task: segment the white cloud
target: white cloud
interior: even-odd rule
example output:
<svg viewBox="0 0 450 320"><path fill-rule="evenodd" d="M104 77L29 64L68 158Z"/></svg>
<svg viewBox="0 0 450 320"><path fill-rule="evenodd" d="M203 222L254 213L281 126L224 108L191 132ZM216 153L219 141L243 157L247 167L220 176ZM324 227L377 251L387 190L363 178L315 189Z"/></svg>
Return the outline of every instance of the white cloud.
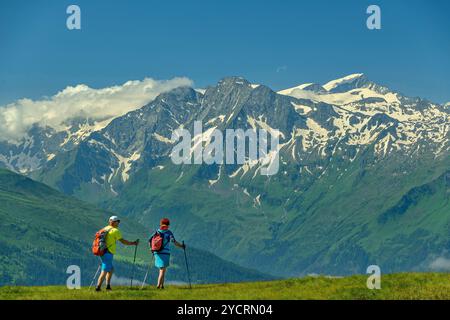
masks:
<svg viewBox="0 0 450 320"><path fill-rule="evenodd" d="M21 99L8 105L0 106L0 140L17 141L24 137L31 126L36 123L42 126L49 126L57 130L62 130L64 121L77 116L89 117L94 120L102 120L119 116L143 106L154 99L159 94L181 86L193 86L192 80L185 78L176 78L164 81L155 80L150 78L146 78L141 81L129 81L121 85L99 89L94 89L82 84L73 87L69 86L52 97L35 101L28 99Z"/></svg>
<svg viewBox="0 0 450 320"><path fill-rule="evenodd" d="M447 259L443 257L439 257L430 263L430 268L433 270L442 270L449 271L450 269L450 259Z"/></svg>

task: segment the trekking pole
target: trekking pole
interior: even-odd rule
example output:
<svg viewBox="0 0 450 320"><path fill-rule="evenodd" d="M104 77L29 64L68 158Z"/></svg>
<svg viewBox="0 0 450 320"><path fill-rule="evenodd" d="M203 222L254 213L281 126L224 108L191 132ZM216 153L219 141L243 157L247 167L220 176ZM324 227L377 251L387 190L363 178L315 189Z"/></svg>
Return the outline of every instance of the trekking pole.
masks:
<svg viewBox="0 0 450 320"><path fill-rule="evenodd" d="M189 284L189 288L192 289L191 282L190 273L187 259L186 250L185 244L184 241L182 242L183 246L185 261L188 277Z"/></svg>
<svg viewBox="0 0 450 320"><path fill-rule="evenodd" d="M135 247L134 257L132 271L132 275L131 279L130 288L134 287L133 286L134 271L135 267L136 256L137 252L137 248L139 244L139 239L136 240L137 243Z"/></svg>
<svg viewBox="0 0 450 320"><path fill-rule="evenodd" d="M89 287L89 291L90 290L95 280L100 269L101 265L99 265L95 274Z"/></svg>
<svg viewBox="0 0 450 320"><path fill-rule="evenodd" d="M153 258L154 258L153 256L148 266L147 271L144 278L141 288L141 290L143 289L146 283L146 282L148 275L149 272L152 264L153 264Z"/></svg>

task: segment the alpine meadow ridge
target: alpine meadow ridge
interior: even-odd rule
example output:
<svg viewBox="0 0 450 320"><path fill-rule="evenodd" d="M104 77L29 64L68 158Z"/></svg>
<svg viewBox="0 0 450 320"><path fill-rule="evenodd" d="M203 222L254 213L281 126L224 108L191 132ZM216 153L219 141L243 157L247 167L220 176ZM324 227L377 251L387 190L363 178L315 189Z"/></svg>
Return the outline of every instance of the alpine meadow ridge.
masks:
<svg viewBox="0 0 450 320"><path fill-rule="evenodd" d="M228 77L205 89L181 86L160 94L147 104L120 116L102 119L80 115L65 123L64 129L34 125L20 142L0 141L0 165L56 189L70 199L91 207L92 223L87 230L102 226L92 211L115 212L142 226L156 226L162 216L171 216L176 236L223 259L252 270L247 278L263 278L267 274L284 277L296 277L309 274L349 275L365 273L368 265L379 265L383 273L435 271L449 270L435 261L449 261L450 193L449 104L442 105L419 98L412 98L369 80L364 74L353 74L324 84L309 83L276 92L264 85L252 83L241 77ZM262 160L230 165L220 164L175 164L169 159L174 143L171 139L172 132L181 127L193 132L194 121L202 121L204 133L214 129L262 129L279 133L279 172L272 176L261 176ZM210 142L206 134L192 138L193 142L201 140L205 146ZM26 233L18 219L17 226L16 234ZM57 191L45 189L42 197Z"/></svg>
<svg viewBox="0 0 450 320"><path fill-rule="evenodd" d="M105 211L54 190L47 186L7 170L0 169L0 200L2 204L0 215L2 222L0 229L0 286L9 285L64 285L68 277L67 268L71 265L79 266L81 270L81 284L89 286L100 260L91 254L92 234L105 225L108 218L113 213ZM195 283L214 283L269 280L275 277L242 267L223 260L212 254L189 246L188 251L193 269L192 278ZM146 247L146 241L151 231L130 219L125 220L121 229L126 237L143 239L138 251L135 273L135 283L140 284L152 259L151 254ZM129 284L133 259L133 250L120 246L116 259L117 272L112 284ZM186 283L183 252L174 252L172 260L171 281L178 283ZM156 273L150 273L146 284L155 282ZM208 264L199 263L201 256L209 260Z"/></svg>

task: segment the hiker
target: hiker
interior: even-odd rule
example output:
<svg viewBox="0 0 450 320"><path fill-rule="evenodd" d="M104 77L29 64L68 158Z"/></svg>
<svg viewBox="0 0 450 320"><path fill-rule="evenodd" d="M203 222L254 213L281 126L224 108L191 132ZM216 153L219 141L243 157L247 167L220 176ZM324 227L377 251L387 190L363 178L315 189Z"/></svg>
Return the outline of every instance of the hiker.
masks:
<svg viewBox="0 0 450 320"><path fill-rule="evenodd" d="M139 240L131 242L122 238L122 235L118 227L120 223L120 219L116 216L111 216L109 219L109 225L102 229L107 232L105 240L106 242L106 251L101 257L102 264L101 265L101 273L98 279L98 282L95 290L100 291L103 282L106 276L106 290L111 290L111 280L114 269L113 264L113 258L116 251L116 242L119 241L125 245L133 245L138 246Z"/></svg>
<svg viewBox="0 0 450 320"><path fill-rule="evenodd" d="M164 289L164 283L166 270L170 263L170 242L173 242L176 246L180 248L185 249L185 245L180 243L176 241L173 234L169 229L170 224L170 220L166 218L162 218L160 222L160 226L156 233L152 237L149 243L153 252L155 260L155 267L159 269L159 274L157 286L157 289ZM160 235L162 241L156 251L153 239Z"/></svg>

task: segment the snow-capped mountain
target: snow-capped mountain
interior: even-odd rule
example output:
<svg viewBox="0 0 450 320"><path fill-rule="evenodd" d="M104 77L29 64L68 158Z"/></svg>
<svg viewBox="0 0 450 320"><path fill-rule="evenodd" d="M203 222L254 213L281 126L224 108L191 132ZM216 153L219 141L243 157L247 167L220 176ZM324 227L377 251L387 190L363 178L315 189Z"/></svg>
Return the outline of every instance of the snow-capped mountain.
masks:
<svg viewBox="0 0 450 320"><path fill-rule="evenodd" d="M299 150L309 154L312 149L321 149L323 154L330 153L333 145L339 141L348 140L347 146L365 146L383 136L376 144L376 153L383 154L392 149L415 150L418 141L430 141L436 155L448 150L448 111L442 106L418 99L408 98L370 81L362 74L355 74L343 78L331 81L322 86L317 84L307 84L278 92L281 95L292 97L284 100L275 94L270 94L278 100L283 100L281 109L290 117L282 123L273 122L277 118L271 105L265 106L267 113L258 107L236 120L233 113L239 105L239 100L228 111L219 94L222 86L231 84L235 88L242 87L239 94L246 96L257 96L259 92L270 91L266 86L253 85L243 79L233 78L223 80L215 89L197 90L195 99L181 97L177 105L168 104L162 96L158 97L153 104L114 120L108 119L100 123L76 123L66 131L55 133L49 129L43 134L37 134L46 130L34 128L29 138L19 146L12 147L4 146L3 150L17 150L9 155L2 151L2 160L8 167L21 172L33 171L52 159L57 152L70 150L81 142L105 146L114 165L99 176L91 177L97 181L111 181L116 174L122 175L122 182L127 181L127 173L145 150L151 150L147 157L152 158L167 155L170 145L171 131L181 125L188 125L184 122L190 114L189 125L200 117L205 123L205 129L232 124L240 128L259 127L269 127L281 130L285 139L283 149L290 149L291 158L300 159ZM133 121L142 127L138 132L145 131L146 139L137 139L126 131L121 133L122 128L119 124ZM165 119L159 122L160 130L148 124L145 115L154 111ZM115 148L116 139L123 139L125 134L125 145L130 147L124 150L122 142ZM90 133L100 130L106 127L104 132L91 138ZM210 104L221 104L220 112L216 112ZM38 142L38 147L30 150L29 144L36 143L35 138ZM170 100L178 92L174 91L167 96ZM151 142L154 148L144 145ZM267 102L258 101L262 106ZM172 113L163 116L164 112ZM144 144L138 147L136 143Z"/></svg>
<svg viewBox="0 0 450 320"><path fill-rule="evenodd" d="M39 169L45 164L61 152L65 152L71 150L93 132L97 131L105 127L113 118L102 121L95 121L88 118L73 118L65 122L65 128L61 130L56 130L48 126L44 128L36 124L29 129L26 136L17 142L0 141L0 166L24 174L28 174Z"/></svg>
<svg viewBox="0 0 450 320"><path fill-rule="evenodd" d="M239 257L237 263L267 271L278 265L281 274L297 275L309 272L343 273L364 272L368 264L380 262L387 271L426 269L431 259L443 253L448 241L445 230L449 222L448 211L450 111L448 107L417 98L409 98L384 86L372 82L362 74L354 74L322 85L311 83L276 92L263 85L255 85L240 77L229 77L204 90L182 87L163 93L141 108L110 120L99 128L96 123L75 127L72 134L66 134L55 144L60 146L66 140L67 148L54 153L49 147L41 158L42 168L32 173L33 177L67 193L117 211L135 216L143 223L156 223L160 216L169 212L182 224L181 236L198 241L204 240L208 249L225 258ZM213 129L262 129L279 134L280 169L277 175L266 177L259 174L263 163L248 160L242 165L175 165L169 157L173 144L171 137L173 130L182 127L193 133L194 121L201 121L205 133ZM22 169L33 170L26 162L21 162ZM251 237L244 239L238 235L250 233ZM193 137L193 143L198 143L200 137ZM198 227L205 231L198 236ZM0 153L8 155L8 150L4 149ZM204 135L205 148L209 142Z"/></svg>
<svg viewBox="0 0 450 320"><path fill-rule="evenodd" d="M343 78L331 81L322 86L323 90L319 91L315 88L310 90L311 86L301 86L281 91L278 93L302 99L306 99L316 102L322 102L332 105L335 112L340 115L332 120L335 129L331 136L339 139L348 137L357 144L369 143L375 140L381 127L385 128L392 127L391 132L375 146L377 151L386 153L390 148L409 150L419 147L418 142L428 143L433 148L436 156L448 150L449 126L449 113L446 107L417 98L409 98L370 81L362 74L354 74ZM366 125L377 118L382 119L383 124L370 128ZM306 116L310 110L299 107Z"/></svg>
<svg viewBox="0 0 450 320"><path fill-rule="evenodd" d="M301 146L305 151L311 146L323 146L331 144L336 140L349 139L354 146L372 142L380 132L381 126L367 126L371 120L382 119L384 129L392 127L391 131L377 146L377 150L382 153L391 148L402 149L414 148L419 140L423 139L431 141L437 155L443 151L448 151L448 133L449 127L448 104L441 106L424 100L409 98L369 81L364 74L353 74L322 85L311 83L280 91L277 94L293 97L289 107L295 111L291 121L297 117L307 118L303 126L275 129L281 129L285 137L290 136L289 142L293 157L296 157L293 142L301 139ZM110 123L113 118L96 121L80 118L68 120L66 129L57 131L49 127L43 128L37 125L30 129L27 136L17 143L0 142L0 164L17 172L28 173L39 169L59 153L69 151L90 137L91 133L100 131ZM112 153L117 160L117 165L126 171L130 169L130 164L138 159L138 153L115 149ZM176 107L173 111L175 115L184 110L192 114L199 110L192 110L192 106L199 104L207 90L196 90L200 97L193 101L185 101L186 105ZM241 123L235 123L247 129L251 122L257 126L265 123L273 126L270 118L258 120L259 115L265 118L266 114L251 115ZM171 130L184 122L175 122L171 126L167 125L165 131L151 133L159 144L158 138L170 140ZM232 117L229 110L223 110L222 114L212 114L210 119L205 118L206 130L214 122ZM263 86L251 84L244 80L234 80L236 86L245 83L249 91L260 91ZM332 113L327 123L321 123L314 119L326 110ZM127 115L128 119L147 113L148 107ZM105 130L109 137L117 126L119 120ZM125 181L127 172L121 172ZM328 105L317 109L320 104ZM112 172L121 170L115 167Z"/></svg>
<svg viewBox="0 0 450 320"><path fill-rule="evenodd" d="M166 92L178 87L193 85L188 78L178 78L162 81L146 78L140 81L128 81L122 84L100 89L91 88L86 85L69 86L51 97L44 97L38 100L21 99L4 106L0 106L0 165L21 173L28 173L38 169L57 154L71 150L92 133L105 127L114 119L141 107L161 93Z"/></svg>

